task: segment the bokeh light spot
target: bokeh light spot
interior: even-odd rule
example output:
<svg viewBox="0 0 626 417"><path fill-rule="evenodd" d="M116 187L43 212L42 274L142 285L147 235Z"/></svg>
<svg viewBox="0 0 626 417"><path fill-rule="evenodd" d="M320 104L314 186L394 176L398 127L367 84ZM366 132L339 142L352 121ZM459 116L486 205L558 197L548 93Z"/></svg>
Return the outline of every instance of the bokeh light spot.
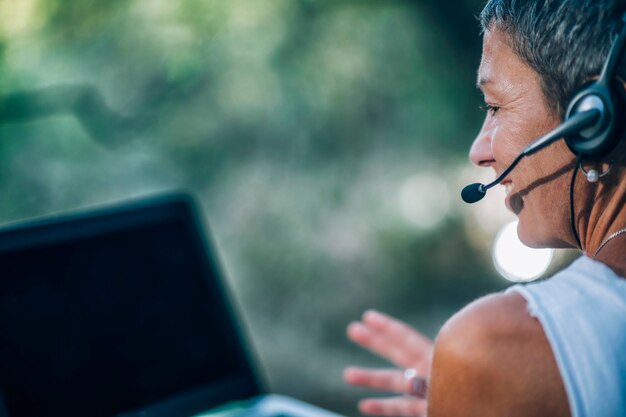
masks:
<svg viewBox="0 0 626 417"><path fill-rule="evenodd" d="M540 277L544 274L550 265L554 253L554 249L535 249L525 246L519 239L517 233L517 221L504 225L498 234L495 240L493 250L493 259L495 267L502 276L508 280L514 282L526 282L531 281Z"/></svg>
<svg viewBox="0 0 626 417"><path fill-rule="evenodd" d="M429 174L416 174L405 180L400 189L399 196L401 211L405 218L413 224L424 229L432 229L438 226L445 218L449 214L450 208L450 195L448 184L440 178Z"/></svg>

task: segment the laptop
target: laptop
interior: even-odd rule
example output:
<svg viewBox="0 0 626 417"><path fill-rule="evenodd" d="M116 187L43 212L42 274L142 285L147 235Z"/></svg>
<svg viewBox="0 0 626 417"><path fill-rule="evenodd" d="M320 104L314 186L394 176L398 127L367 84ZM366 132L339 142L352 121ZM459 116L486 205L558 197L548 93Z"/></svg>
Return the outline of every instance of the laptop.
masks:
<svg viewBox="0 0 626 417"><path fill-rule="evenodd" d="M265 395L250 349L225 285L215 251L207 237L197 203L186 193L172 193L116 205L49 217L6 226L0 230L0 416L19 417L52 416L187 417L197 415L227 417L285 416L316 417L339 417L332 412L283 396Z"/></svg>

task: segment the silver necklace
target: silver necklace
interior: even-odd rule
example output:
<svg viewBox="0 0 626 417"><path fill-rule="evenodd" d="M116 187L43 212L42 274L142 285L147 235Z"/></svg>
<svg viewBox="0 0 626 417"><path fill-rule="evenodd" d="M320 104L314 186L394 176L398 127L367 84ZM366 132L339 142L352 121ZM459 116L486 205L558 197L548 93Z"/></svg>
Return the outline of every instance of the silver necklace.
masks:
<svg viewBox="0 0 626 417"><path fill-rule="evenodd" d="M595 258L599 252L603 249L606 244L613 239L625 233L626 233L626 227L615 232L610 235L602 242L598 248L594 253L593 258Z"/></svg>

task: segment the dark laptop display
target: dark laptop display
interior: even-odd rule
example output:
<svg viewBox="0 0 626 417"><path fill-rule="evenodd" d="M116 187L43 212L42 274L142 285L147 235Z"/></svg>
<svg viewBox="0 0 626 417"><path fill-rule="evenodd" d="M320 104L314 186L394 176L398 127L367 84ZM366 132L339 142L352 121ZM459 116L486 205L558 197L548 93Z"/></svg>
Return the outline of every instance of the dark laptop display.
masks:
<svg viewBox="0 0 626 417"><path fill-rule="evenodd" d="M109 416L126 413L176 398L173 416L193 413L233 400L248 398L258 394L259 388L225 293L220 283L218 266L203 238L204 230L192 201L183 195L171 195L138 203L9 227L0 232L0 393L9 416Z"/></svg>

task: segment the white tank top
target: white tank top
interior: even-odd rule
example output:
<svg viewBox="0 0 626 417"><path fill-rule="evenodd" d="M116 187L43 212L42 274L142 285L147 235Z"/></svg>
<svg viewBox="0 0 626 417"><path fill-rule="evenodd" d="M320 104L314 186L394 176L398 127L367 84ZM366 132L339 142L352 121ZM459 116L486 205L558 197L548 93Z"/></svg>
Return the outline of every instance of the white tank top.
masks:
<svg viewBox="0 0 626 417"><path fill-rule="evenodd" d="M573 417L626 417L626 279L620 277L604 264L583 256L567 268L546 281L510 287L507 292L517 292L526 299L529 313L540 321L554 354L565 388Z"/></svg>

